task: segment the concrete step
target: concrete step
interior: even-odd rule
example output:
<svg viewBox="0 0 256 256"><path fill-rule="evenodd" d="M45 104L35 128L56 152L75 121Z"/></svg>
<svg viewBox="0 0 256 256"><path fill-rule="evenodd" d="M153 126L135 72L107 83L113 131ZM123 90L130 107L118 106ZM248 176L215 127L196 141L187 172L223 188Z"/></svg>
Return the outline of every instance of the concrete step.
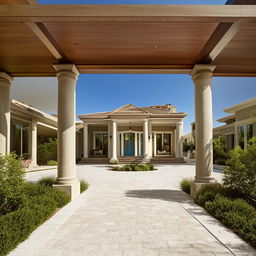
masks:
<svg viewBox="0 0 256 256"><path fill-rule="evenodd" d="M93 157L89 158L84 158L79 162L82 164L90 164L97 163L95 164L99 163L98 164L100 163L105 164L109 163L109 158L102 158Z"/></svg>
<svg viewBox="0 0 256 256"><path fill-rule="evenodd" d="M136 157L120 157L118 158L118 162L121 164L125 164L138 163L142 161L142 157L138 156Z"/></svg>

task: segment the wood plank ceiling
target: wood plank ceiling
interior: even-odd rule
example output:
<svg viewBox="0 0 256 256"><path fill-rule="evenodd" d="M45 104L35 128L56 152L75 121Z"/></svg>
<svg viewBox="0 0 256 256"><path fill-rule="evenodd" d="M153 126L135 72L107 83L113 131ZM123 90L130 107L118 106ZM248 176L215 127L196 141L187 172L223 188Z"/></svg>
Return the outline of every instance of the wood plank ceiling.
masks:
<svg viewBox="0 0 256 256"><path fill-rule="evenodd" d="M237 18L233 20L233 16L227 16L227 22L217 22L211 15L209 21L191 18L191 22L187 20L168 21L165 16L157 21L130 20L129 18L116 21L106 21L99 18L91 21L82 21L75 19L71 21L52 21L36 22L30 22L29 18L16 22L1 16L1 5L0 8L0 70L7 72L14 76L55 76L52 63L73 63L77 65L81 73L123 73L143 73L148 69L152 73L162 73L164 69L168 73L187 73L196 63L216 64L215 76L256 76L256 20L255 16L242 20ZM0 4L36 4L35 0L0 0ZM233 0L232 4L236 4L240 0ZM19 11L17 17L21 17Z"/></svg>

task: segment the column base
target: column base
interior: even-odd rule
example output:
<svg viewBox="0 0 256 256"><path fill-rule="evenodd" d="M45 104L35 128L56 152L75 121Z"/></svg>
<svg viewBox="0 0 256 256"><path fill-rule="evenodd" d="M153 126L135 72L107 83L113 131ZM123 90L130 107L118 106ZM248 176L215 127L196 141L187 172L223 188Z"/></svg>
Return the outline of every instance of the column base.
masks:
<svg viewBox="0 0 256 256"><path fill-rule="evenodd" d="M116 158L111 158L109 162L111 164L118 164L118 159Z"/></svg>
<svg viewBox="0 0 256 256"><path fill-rule="evenodd" d="M142 163L146 164L151 162L151 158L147 157L143 157L142 162Z"/></svg>
<svg viewBox="0 0 256 256"><path fill-rule="evenodd" d="M207 181L209 182L200 182L196 181L196 180L191 183L191 185L190 192L191 196L195 196L201 188L205 186L206 185L210 184L214 182L214 179L212 178Z"/></svg>
<svg viewBox="0 0 256 256"><path fill-rule="evenodd" d="M57 183L53 184L53 187L61 191L65 192L70 196L71 200L72 201L80 195L80 182L78 181L74 181L76 182L73 182L69 184L59 184Z"/></svg>

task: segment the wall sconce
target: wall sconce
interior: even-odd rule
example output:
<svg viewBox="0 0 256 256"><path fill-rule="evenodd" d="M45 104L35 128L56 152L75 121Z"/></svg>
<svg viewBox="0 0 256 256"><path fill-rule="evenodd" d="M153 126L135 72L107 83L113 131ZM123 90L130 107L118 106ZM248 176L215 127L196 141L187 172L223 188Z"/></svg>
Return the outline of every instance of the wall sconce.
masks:
<svg viewBox="0 0 256 256"><path fill-rule="evenodd" d="M112 135L110 135L110 139L112 139Z"/></svg>
<svg viewBox="0 0 256 256"><path fill-rule="evenodd" d="M148 135L148 136L149 141L151 136L149 135Z"/></svg>

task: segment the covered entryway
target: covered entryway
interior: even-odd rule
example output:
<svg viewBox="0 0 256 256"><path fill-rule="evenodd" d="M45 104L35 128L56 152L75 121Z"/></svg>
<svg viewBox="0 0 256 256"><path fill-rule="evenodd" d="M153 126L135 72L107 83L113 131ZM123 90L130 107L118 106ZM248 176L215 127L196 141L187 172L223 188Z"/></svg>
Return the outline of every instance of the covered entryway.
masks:
<svg viewBox="0 0 256 256"><path fill-rule="evenodd" d="M124 156L135 156L135 134L133 133L124 133Z"/></svg>
<svg viewBox="0 0 256 256"><path fill-rule="evenodd" d="M198 6L176 5L115 5L38 5L32 0L6 0L1 2L13 5L0 5L0 111L0 153L5 154L10 151L10 88L13 77L26 77L58 76L58 146L59 158L58 175L56 187L69 192L73 198L79 195L79 186L75 169L75 118L76 114L75 105L76 82L80 73L121 73L136 74L140 73L149 74L189 74L193 79L195 90L196 144L197 148L196 171L193 193L202 185L212 181L213 160L212 151L212 105L211 84L213 76L256 76L256 28L255 24L256 12L256 5L235 5L241 2L245 4L252 1L229 0L233 5ZM112 134L112 162L117 161L117 132ZM148 120L143 120L143 140L145 144L149 136L148 131ZM151 154L144 145L143 157L147 160ZM112 131L117 131L117 121L113 120L111 127ZM24 3L24 5L15 5L16 3Z"/></svg>

